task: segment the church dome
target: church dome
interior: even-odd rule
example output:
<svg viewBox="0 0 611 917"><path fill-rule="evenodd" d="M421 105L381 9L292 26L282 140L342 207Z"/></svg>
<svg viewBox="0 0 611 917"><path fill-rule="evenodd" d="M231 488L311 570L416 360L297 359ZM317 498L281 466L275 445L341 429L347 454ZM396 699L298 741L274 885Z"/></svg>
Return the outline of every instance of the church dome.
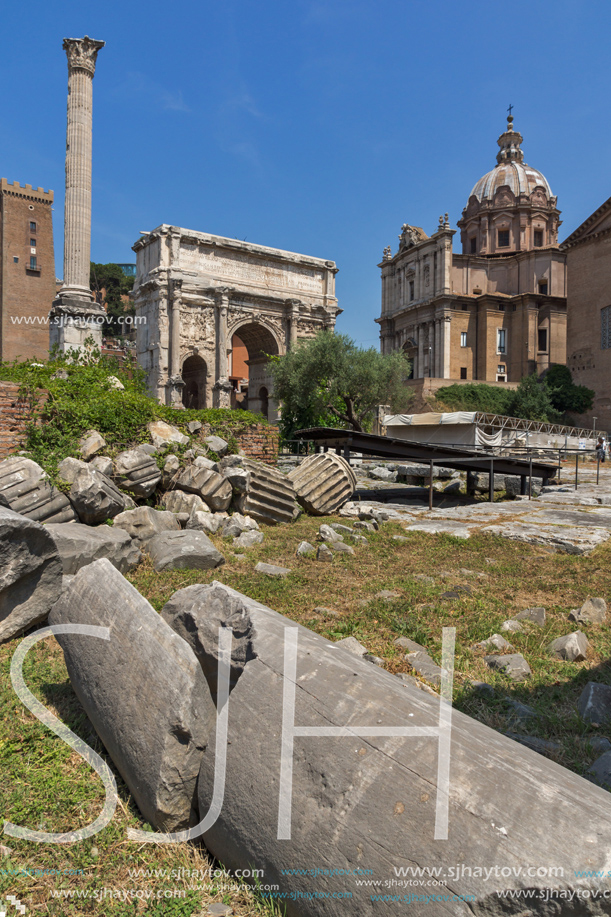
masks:
<svg viewBox="0 0 611 917"><path fill-rule="evenodd" d="M529 196L538 186L543 188L548 198L552 198L552 192L548 182L541 172L521 162L512 161L500 163L477 182L470 195L475 197L481 202L485 200L493 200L497 191L503 186L508 186L516 197L522 194Z"/></svg>
<svg viewBox="0 0 611 917"><path fill-rule="evenodd" d="M497 166L485 175L476 183L471 192L470 197L475 197L480 203L485 200L493 200L498 190L503 186L508 186L515 196L523 195L530 196L536 187L542 187L549 200L553 196L549 183L541 172L531 167L523 161L524 154L520 147L523 138L520 133L513 130L513 118L509 116L507 130L497 139L500 150L497 156Z"/></svg>

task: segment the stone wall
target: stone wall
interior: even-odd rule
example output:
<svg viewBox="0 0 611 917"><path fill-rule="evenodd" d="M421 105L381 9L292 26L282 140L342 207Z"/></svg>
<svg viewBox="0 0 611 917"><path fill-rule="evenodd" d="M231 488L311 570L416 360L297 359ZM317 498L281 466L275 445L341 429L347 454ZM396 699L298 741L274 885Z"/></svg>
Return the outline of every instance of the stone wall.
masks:
<svg viewBox="0 0 611 917"><path fill-rule="evenodd" d="M249 428L246 432L239 434L236 438L243 453L249 457L270 464L276 464L279 448L279 428L271 425L259 424Z"/></svg>
<svg viewBox="0 0 611 917"><path fill-rule="evenodd" d="M5 458L22 448L25 438L25 427L30 418L30 408L28 403L19 399L18 394L20 386L16 383L0 381L0 460Z"/></svg>

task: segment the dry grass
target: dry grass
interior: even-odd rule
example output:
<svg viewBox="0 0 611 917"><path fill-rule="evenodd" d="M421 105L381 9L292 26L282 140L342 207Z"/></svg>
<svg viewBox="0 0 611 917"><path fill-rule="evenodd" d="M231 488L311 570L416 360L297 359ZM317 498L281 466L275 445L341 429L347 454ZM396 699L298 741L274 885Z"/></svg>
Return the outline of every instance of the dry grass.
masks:
<svg viewBox="0 0 611 917"><path fill-rule="evenodd" d="M582 774L595 756L583 741L599 732L579 722L574 705L587 680L610 681L611 629L607 626L585 628L592 647L587 662L571 664L550 658L546 649L551 639L578 628L567 621L568 612L593 594L611 599L611 543L584 557L574 557L485 535L466 540L411 532L408 542L396 542L392 536L406 533L395 523L387 523L362 546L355 546L355 556L337 556L331 565L294 556L300 540L315 541L320 519L303 517L292 526L265 529L265 542L239 558L228 544L213 538L226 555L227 564L207 575L193 571L156 574L146 561L129 578L159 611L176 590L196 582L222 581L332 640L353 634L393 672L409 672L408 664L393 642L401 634L422 643L439 662L442 626L457 627L455 705L498 730L511 728L505 699L511 696L534 707L539 715L527 732L561 743L560 762ZM218 883L168 875L130 876L130 870L205 870L211 865L204 849L194 844L140 847L126 840L127 826L143 827L143 820L119 777L119 806L111 824L91 840L68 846L35 844L6 837L2 838L15 852L1 863L0 895L17 894L32 913L43 915L138 915L184 917L205 914L208 901L230 902L236 915L271 915L270 906L248 891L222 890ZM10 659L19 641L0 646L1 695L0 756L0 796L4 818L28 827L57 832L89 824L100 812L104 796L101 781L82 760L24 709L9 685ZM51 640L32 649L24 666L26 681L33 692L101 755L104 751L70 686L59 647ZM471 645L499 630L502 622L523 608L543 604L549 616L545 627L507 636L518 652L524 653L534 672L524 685L512 685L504 676L491 674ZM186 893L184 898L140 900L53 898L53 891L98 892L105 888L153 893L175 888ZM253 572L259 559L291 568L287 580L274 580ZM496 687L495 697L485 698L471 689L469 679L485 680ZM459 584L472 590L457 600L442 600L441 594ZM23 875L25 870L82 870L79 874ZM400 597L389 602L374 598L382 588L398 592ZM338 614L314 614L316 606L326 606ZM416 578L420 573L434 578L433 584ZM5 870L22 869L20 876Z"/></svg>

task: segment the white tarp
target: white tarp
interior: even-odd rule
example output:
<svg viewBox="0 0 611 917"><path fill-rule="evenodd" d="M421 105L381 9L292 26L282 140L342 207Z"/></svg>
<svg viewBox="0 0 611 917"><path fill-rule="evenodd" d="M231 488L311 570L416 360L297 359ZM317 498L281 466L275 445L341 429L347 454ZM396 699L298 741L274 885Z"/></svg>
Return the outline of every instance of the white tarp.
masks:
<svg viewBox="0 0 611 917"><path fill-rule="evenodd" d="M555 449L569 449L584 448L576 436L513 429L509 427L502 429L494 429L487 425L480 426L475 422L477 412L452 412L404 415L385 415L384 422L389 437L414 442L462 446L466 445L483 447L500 446L510 447L515 446ZM588 440L586 448L593 449L596 444L595 434Z"/></svg>
<svg viewBox="0 0 611 917"><path fill-rule="evenodd" d="M419 414L408 414L386 415L383 422L386 426L409 425L422 425L427 426L445 424L453 425L458 424L473 424L477 415L476 412L464 412L425 413Z"/></svg>

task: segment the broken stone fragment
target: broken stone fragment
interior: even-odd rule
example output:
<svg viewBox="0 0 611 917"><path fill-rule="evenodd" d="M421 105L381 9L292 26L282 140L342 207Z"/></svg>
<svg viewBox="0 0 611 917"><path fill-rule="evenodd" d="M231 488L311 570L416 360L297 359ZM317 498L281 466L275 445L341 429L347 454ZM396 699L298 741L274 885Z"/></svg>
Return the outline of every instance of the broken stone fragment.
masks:
<svg viewBox="0 0 611 917"><path fill-rule="evenodd" d="M90 430L79 440L78 445L83 459L87 460L103 450L107 446L106 442L101 434L94 430Z"/></svg>
<svg viewBox="0 0 611 917"><path fill-rule="evenodd" d="M127 573L136 567L142 559L137 542L132 541L130 534L115 523L113 526L102 525L98 526L91 526L75 523L47 524L46 527L56 543L62 562L64 576L74 575L83 567L102 558L107 558L120 573Z"/></svg>
<svg viewBox="0 0 611 917"><path fill-rule="evenodd" d="M586 636L580 630L571 634L560 637L553 641L549 647L549 652L557 658L572 662L582 661L586 659L589 642Z"/></svg>
<svg viewBox="0 0 611 917"><path fill-rule="evenodd" d="M365 646L363 646L353 635L339 640L334 643L334 646L340 647L357 656L365 656L368 652Z"/></svg>
<svg viewBox="0 0 611 917"><path fill-rule="evenodd" d="M176 515L170 511L157 510L148 506L140 506L135 509L126 511L116 516L113 525L113 529L121 528L140 545L146 544L153 536L165 531L180 531L180 524Z"/></svg>
<svg viewBox="0 0 611 917"><path fill-rule="evenodd" d="M596 682L589 682L583 690L579 698L577 706L579 713L583 720L594 725L603 725L611 722L611 686Z"/></svg>
<svg viewBox="0 0 611 917"><path fill-rule="evenodd" d="M273 578L285 578L291 573L290 569L275 565L262 562L259 562L255 567L255 572L264 574Z"/></svg>
<svg viewBox="0 0 611 917"><path fill-rule="evenodd" d="M233 542L234 546L242 548L249 548L262 543L264 540L264 536L262 532L254 530L245 530L238 537L234 537Z"/></svg>
<svg viewBox="0 0 611 917"><path fill-rule="evenodd" d="M606 622L607 612L607 606L606 601L602 598L588 598L583 604L580 609L573 609L568 616L570 620L580 623L589 623L600 624Z"/></svg>
<svg viewBox="0 0 611 917"><path fill-rule="evenodd" d="M192 511L186 524L186 529L206 532L210 534L217 534L227 517L227 513L211 513L207 506L205 512L195 509Z"/></svg>
<svg viewBox="0 0 611 917"><path fill-rule="evenodd" d="M229 447L227 442L220 437L214 435L210 435L205 437L204 441L210 450L215 453L221 458L227 453Z"/></svg>
<svg viewBox="0 0 611 917"><path fill-rule="evenodd" d="M316 554L316 559L322 562L331 563L334 557L333 553L325 543L318 546Z"/></svg>
<svg viewBox="0 0 611 917"><path fill-rule="evenodd" d="M189 445L189 437L181 433L178 428L159 420L148 424L148 429L152 439L153 444L158 448L173 443L181 445Z"/></svg>
<svg viewBox="0 0 611 917"><path fill-rule="evenodd" d="M190 514L195 511L199 512L210 513L210 508L197 494L187 493L181 490L170 490L163 495L161 502L165 509L173 513L181 513L185 512Z"/></svg>
<svg viewBox="0 0 611 917"><path fill-rule="evenodd" d="M343 542L343 535L333 529L328 525L322 524L319 528L317 539L320 541L331 543L336 543Z"/></svg>
<svg viewBox="0 0 611 917"><path fill-rule="evenodd" d="M201 497L213 512L227 510L231 502L232 496L232 488L228 481L215 471L199 466L195 463L178 474L175 487L188 493L193 493Z"/></svg>
<svg viewBox="0 0 611 917"><path fill-rule="evenodd" d="M499 634L493 634L492 636L472 646L472 650L489 650L493 648L503 652L513 649L512 645Z"/></svg>
<svg viewBox="0 0 611 917"><path fill-rule="evenodd" d="M520 621L525 620L542 627L545 625L546 617L546 610L542 607L534 607L532 608L528 608L514 615L514 620Z"/></svg>
<svg viewBox="0 0 611 917"><path fill-rule="evenodd" d="M333 542L333 549L336 554L343 554L354 555L355 553L354 548L342 542Z"/></svg>
<svg viewBox="0 0 611 917"><path fill-rule="evenodd" d="M167 531L156 535L147 542L146 548L152 559L155 572L161 572L165 570L188 569L208 570L216 568L225 562L225 558L216 548L207 536L201 531L187 529L179 531Z"/></svg>
<svg viewBox="0 0 611 917"><path fill-rule="evenodd" d="M153 458L139 449L132 449L121 453L115 458L113 478L120 489L129 493L138 499L146 499L154 492L161 478L161 472Z"/></svg>
<svg viewBox="0 0 611 917"><path fill-rule="evenodd" d="M81 469L89 467L87 462L77 459L71 457L67 457L58 464L58 473L61 481L72 484L77 474ZM95 459L91 463L92 466L97 469L97 464L94 465ZM111 471L112 469L112 461L111 463Z"/></svg>
<svg viewBox="0 0 611 917"><path fill-rule="evenodd" d="M0 507L0 554L2 561L0 572L0 641L8 640L37 623L45 619L50 609L58 599L62 590L62 562L57 545L48 528L7 508Z"/></svg>
<svg viewBox="0 0 611 917"><path fill-rule="evenodd" d="M530 667L522 654L510 654L506 655L491 655L484 657L485 663L492 669L508 675L511 680L516 681L523 681L532 674Z"/></svg>
<svg viewBox="0 0 611 917"><path fill-rule="evenodd" d="M302 541L298 546L296 550L296 556L310 556L316 554L316 548L312 545L306 541Z"/></svg>
<svg viewBox="0 0 611 917"><path fill-rule="evenodd" d="M96 525L114 517L134 504L127 495L122 493L110 479L87 464L87 467L79 470L75 476L70 491L70 500L82 522L88 525Z"/></svg>

